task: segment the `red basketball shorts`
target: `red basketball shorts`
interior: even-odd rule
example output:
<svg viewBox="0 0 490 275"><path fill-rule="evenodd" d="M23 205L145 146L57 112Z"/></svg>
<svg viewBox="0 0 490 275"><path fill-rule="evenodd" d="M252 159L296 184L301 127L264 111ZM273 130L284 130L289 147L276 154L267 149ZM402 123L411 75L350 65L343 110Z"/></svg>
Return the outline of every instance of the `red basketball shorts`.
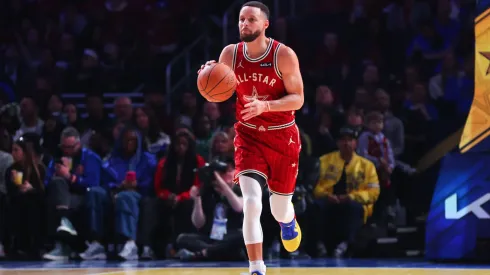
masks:
<svg viewBox="0 0 490 275"><path fill-rule="evenodd" d="M237 182L240 176L247 173L255 173L265 178L269 188L270 192L280 195L291 195L294 193L298 171L299 154L301 149L301 142L298 129L294 122L274 127L256 126L249 124L239 122L235 124L236 137L234 138L236 174L235 172L235 182ZM277 127L284 127L278 129Z"/></svg>

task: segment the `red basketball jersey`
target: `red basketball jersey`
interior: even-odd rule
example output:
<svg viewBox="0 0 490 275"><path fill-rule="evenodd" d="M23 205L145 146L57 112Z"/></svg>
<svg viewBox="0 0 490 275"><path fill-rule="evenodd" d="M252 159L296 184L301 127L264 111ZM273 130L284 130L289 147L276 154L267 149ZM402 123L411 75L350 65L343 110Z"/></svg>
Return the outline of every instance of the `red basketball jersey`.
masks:
<svg viewBox="0 0 490 275"><path fill-rule="evenodd" d="M290 123L294 120L294 111L278 112L266 112L245 122L242 119L240 112L244 109L244 105L256 99L267 101L278 99L286 95L284 83L277 65L277 53L282 44L270 38L270 41L264 54L257 58L250 58L247 54L247 48L246 43L242 42L236 44L234 51L233 62L233 68L238 81L236 91L237 96L236 113L237 120L242 122L245 125L249 125L257 127L271 127L278 126Z"/></svg>

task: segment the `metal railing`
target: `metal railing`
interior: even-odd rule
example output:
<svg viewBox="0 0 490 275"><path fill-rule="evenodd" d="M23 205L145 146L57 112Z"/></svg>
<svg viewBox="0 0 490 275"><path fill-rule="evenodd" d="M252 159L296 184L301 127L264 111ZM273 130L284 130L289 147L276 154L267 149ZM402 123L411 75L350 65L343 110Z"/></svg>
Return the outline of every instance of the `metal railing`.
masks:
<svg viewBox="0 0 490 275"><path fill-rule="evenodd" d="M143 84L135 88L132 92L126 93L123 92L119 93L103 93L102 96L104 101L103 106L106 113L111 117L113 117L114 102L117 98L122 97L128 97L132 100L132 104L134 108L143 107L144 105L143 100L144 94L140 91L144 88ZM85 118L88 116L87 111L87 106L85 102L87 95L84 93L64 93L60 95L63 99L63 100L70 104L74 104L76 106L78 113L81 118Z"/></svg>
<svg viewBox="0 0 490 275"><path fill-rule="evenodd" d="M176 56L167 64L165 73L166 81L167 109L169 112L171 107L172 101L170 100L172 93L182 85L187 79L190 74L196 72L192 67L192 61L191 56L194 51L199 48L201 49L204 44L204 57L207 61L209 57L208 44L208 40L206 35L202 35L197 38L178 55ZM174 83L172 81L172 74L173 70L176 65L183 65L179 62L184 62L184 72L179 80Z"/></svg>

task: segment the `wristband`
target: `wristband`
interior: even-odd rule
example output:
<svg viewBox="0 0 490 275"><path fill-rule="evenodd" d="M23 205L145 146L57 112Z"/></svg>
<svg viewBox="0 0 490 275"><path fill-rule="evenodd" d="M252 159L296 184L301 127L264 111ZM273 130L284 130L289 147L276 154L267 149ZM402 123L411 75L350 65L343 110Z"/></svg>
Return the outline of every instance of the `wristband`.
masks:
<svg viewBox="0 0 490 275"><path fill-rule="evenodd" d="M270 105L269 101L266 101L267 105L267 109L269 109L266 111L270 112Z"/></svg>

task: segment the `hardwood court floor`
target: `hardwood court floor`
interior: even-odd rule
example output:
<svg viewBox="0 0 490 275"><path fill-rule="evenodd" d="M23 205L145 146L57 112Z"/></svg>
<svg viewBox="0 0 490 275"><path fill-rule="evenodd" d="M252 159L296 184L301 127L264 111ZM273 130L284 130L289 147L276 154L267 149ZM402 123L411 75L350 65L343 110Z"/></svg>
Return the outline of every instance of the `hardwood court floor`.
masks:
<svg viewBox="0 0 490 275"><path fill-rule="evenodd" d="M167 275L248 275L248 270L245 263L183 263L172 261L156 261L152 262L113 263L109 262L85 262L79 263L75 262L65 263L41 262L14 263L0 262L0 275L77 275ZM429 263L422 261L392 260L388 261L384 260L338 260L328 259L326 260L291 261L274 261L268 263L267 275L291 275L295 274L314 275L439 275L490 275L490 266L477 266L438 264Z"/></svg>

